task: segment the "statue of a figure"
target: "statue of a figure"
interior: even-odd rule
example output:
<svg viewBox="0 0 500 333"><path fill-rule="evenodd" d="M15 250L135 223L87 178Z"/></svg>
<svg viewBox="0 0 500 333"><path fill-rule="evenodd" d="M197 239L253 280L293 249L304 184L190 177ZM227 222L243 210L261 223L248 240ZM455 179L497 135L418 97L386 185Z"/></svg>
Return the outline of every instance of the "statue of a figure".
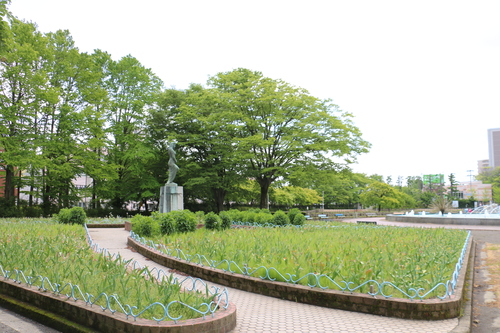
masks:
<svg viewBox="0 0 500 333"><path fill-rule="evenodd" d="M177 161L175 156L176 154L174 150L175 146L175 142L169 142L171 143L167 143L167 149L169 156L168 167L169 165L169 175L167 183L172 183L175 178L176 174L179 169L180 168L176 165Z"/></svg>

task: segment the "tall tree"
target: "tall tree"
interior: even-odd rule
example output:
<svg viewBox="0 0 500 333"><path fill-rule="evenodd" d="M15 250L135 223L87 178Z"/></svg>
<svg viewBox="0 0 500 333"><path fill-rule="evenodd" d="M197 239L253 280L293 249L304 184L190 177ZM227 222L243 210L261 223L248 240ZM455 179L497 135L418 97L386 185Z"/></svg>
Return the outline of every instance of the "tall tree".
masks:
<svg viewBox="0 0 500 333"><path fill-rule="evenodd" d="M161 80L153 74L151 70L146 68L135 58L129 55L124 57L118 61L114 61L105 54L101 54L101 64L106 76L105 82L109 97L109 106L106 112L106 118L109 125L109 131L113 143L106 155L109 162L117 167L117 180L111 183L109 190L111 202L114 208L123 208L126 202L132 200L140 202L153 196L159 186L154 176L147 172L145 165L155 158L153 151L145 138L146 134L145 120L148 113L153 107L157 96L162 86Z"/></svg>
<svg viewBox="0 0 500 333"><path fill-rule="evenodd" d="M354 126L351 115L342 111L329 100L321 100L310 95L306 90L295 87L285 82L264 77L262 73L240 68L230 72L220 73L209 79L209 85L219 90L238 119L235 124L240 128L238 150L241 157L248 165L249 176L255 178L260 186L260 208L268 208L268 193L270 185L280 177L286 177L293 167L299 165L319 165L323 163L349 163L355 160L356 155L367 151L370 145L362 139L359 129Z"/></svg>
<svg viewBox="0 0 500 333"><path fill-rule="evenodd" d="M21 185L19 180L15 180L16 171L27 170L30 164L35 163L38 157L36 148L38 111L40 107L41 100L47 97L46 84L47 80L46 73L42 70L47 44L46 38L36 30L34 24L22 22L13 18L10 23L2 32L2 42L4 47L0 48L0 147L0 163L3 167L5 175L4 196L9 201L15 200L15 187Z"/></svg>
<svg viewBox="0 0 500 333"><path fill-rule="evenodd" d="M212 202L214 211L221 211L227 194L239 184L245 180L241 171L241 164L235 151L237 144L237 127L235 123L235 116L224 99L220 99L220 92L215 89L205 89L201 85L193 84L185 91L167 90L163 95L160 103L161 109L154 116L151 127L155 133L151 136L156 138L160 146L164 145L165 140L178 140L178 147L182 150L184 162L181 169L181 177L188 196Z"/></svg>

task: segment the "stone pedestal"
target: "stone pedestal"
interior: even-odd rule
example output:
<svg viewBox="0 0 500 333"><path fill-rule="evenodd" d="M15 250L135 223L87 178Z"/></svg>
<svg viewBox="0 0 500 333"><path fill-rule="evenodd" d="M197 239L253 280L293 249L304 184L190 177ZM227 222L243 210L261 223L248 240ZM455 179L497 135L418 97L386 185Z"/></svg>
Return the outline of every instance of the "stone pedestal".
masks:
<svg viewBox="0 0 500 333"><path fill-rule="evenodd" d="M178 185L174 183L168 183L160 188L160 192L159 213L166 213L171 211L180 210L184 210L183 201L183 187Z"/></svg>

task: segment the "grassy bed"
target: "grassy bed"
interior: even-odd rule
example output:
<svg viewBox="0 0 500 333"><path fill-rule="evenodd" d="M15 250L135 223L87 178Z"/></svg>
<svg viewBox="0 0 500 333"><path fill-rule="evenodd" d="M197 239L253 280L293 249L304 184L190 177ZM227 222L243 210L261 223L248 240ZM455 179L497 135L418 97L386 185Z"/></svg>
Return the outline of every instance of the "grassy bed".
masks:
<svg viewBox="0 0 500 333"><path fill-rule="evenodd" d="M292 280L304 285L314 284L312 280L319 281L321 286L334 289L344 286L354 287L361 286L356 292L368 293L371 285L366 281L374 281L380 285L384 282L391 282L396 288L384 284L384 294L396 297L406 297L397 288L411 294L411 288L418 289L420 294L424 294L439 284L450 280L468 233L462 230L380 227L348 225L336 227L320 227L307 225L302 228L242 228L223 231L211 231L200 229L193 233L156 237L153 241L163 244L173 253L177 254L179 249L185 254L194 257L204 256L218 268L228 268L228 261L235 267L245 267L251 276L264 277L281 281ZM443 285L425 298L430 298L443 294Z"/></svg>
<svg viewBox="0 0 500 333"><path fill-rule="evenodd" d="M33 285L41 286L45 276L53 285L57 283L62 294L71 294L71 284L78 285L84 295L88 293L95 296L91 299L98 305L107 306L106 298L102 297L102 293L116 296L110 299L108 306L121 311L116 300L123 305L127 304L138 307L134 312L136 314L156 302L166 305L174 301L180 301L195 308L204 307L202 303L209 303L213 297L208 291L204 293L183 291L180 285L173 283L171 279L165 278L158 282L146 269L140 270L131 269L119 258L111 259L104 255L93 252L86 243L85 230L82 226L57 224L41 220L20 220L10 221L5 219L0 221L0 273L11 278L19 276L18 271L22 271L24 276L36 278ZM200 314L176 302L168 308L170 316L174 318L190 319L200 317ZM140 315L141 319L164 318L164 306L154 306ZM45 288L50 289L45 281ZM83 296L76 295L81 300ZM170 320L167 316L164 320Z"/></svg>

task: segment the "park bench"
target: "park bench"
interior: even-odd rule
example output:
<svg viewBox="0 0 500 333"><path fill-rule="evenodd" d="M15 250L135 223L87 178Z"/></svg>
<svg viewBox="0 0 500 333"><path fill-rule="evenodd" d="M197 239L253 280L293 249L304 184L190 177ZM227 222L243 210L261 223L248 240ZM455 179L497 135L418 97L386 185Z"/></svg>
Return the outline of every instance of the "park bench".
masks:
<svg viewBox="0 0 500 333"><path fill-rule="evenodd" d="M318 214L318 217L321 219L328 219L328 216L324 214Z"/></svg>
<svg viewBox="0 0 500 333"><path fill-rule="evenodd" d="M378 221L357 221L358 224L375 224L376 226L377 222Z"/></svg>
<svg viewBox="0 0 500 333"><path fill-rule="evenodd" d="M338 213L340 214L335 214L336 217L344 217L344 214Z"/></svg>
<svg viewBox="0 0 500 333"><path fill-rule="evenodd" d="M366 216L369 217L375 217L378 215L375 213L366 213Z"/></svg>
<svg viewBox="0 0 500 333"><path fill-rule="evenodd" d="M312 220L313 218L311 216L307 215L305 215L306 220Z"/></svg>

